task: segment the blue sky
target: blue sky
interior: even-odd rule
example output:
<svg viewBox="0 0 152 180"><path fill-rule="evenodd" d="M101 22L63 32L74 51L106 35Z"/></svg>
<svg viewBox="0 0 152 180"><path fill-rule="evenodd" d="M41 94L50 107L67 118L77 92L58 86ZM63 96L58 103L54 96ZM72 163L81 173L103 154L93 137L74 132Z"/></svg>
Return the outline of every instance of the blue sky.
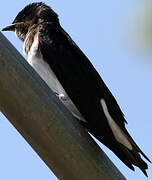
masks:
<svg viewBox="0 0 152 180"><path fill-rule="evenodd" d="M142 48L137 50L134 45L135 43L134 34L129 34L130 25L136 16L136 10L143 5L144 1L140 0L128 0L124 1L118 0L113 1L109 0L105 1L101 0L90 1L82 0L73 1L67 0L62 1L56 0L57 1L44 0L44 2L51 6L59 15L60 21L63 27L88 57L102 77L117 100L120 106L123 111L128 122L127 128L137 143L151 160L152 150L151 140L152 132L151 128L152 126L152 98L151 94L152 90L152 86L151 82L152 72L151 53L142 52ZM55 180L57 179L38 156L9 122L1 113L0 115L0 166L0 178L4 180L36 179ZM23 0L17 2L13 1L3 0L0 7L0 16L2 17L0 23L0 29L11 22L16 15L25 5L35 1L27 1ZM117 157L101 144L99 144L104 151L125 176L127 179L132 180L136 179L141 180L148 179L136 168L136 172L133 172L126 167ZM22 54L22 44L13 33L3 33ZM150 180L152 176L152 168L150 163L148 172Z"/></svg>

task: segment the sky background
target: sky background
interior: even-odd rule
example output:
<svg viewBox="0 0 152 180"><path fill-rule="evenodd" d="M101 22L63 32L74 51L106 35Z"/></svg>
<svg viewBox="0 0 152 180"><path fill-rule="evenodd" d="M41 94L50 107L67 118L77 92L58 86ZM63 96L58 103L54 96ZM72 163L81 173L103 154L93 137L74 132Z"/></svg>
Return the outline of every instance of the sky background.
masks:
<svg viewBox="0 0 152 180"><path fill-rule="evenodd" d="M144 39L144 34L142 38L142 27L145 27L138 17L140 10L144 5L145 1L141 0L123 0L105 0L107 1L99 0L90 1L84 0L71 1L69 0L53 0L44 0L44 2L52 7L58 14L60 19L60 23L82 50L88 57L102 77L109 88L117 100L128 122L127 128L136 142L151 160L152 150L152 144L151 140L152 134L152 94L151 96L152 88L152 54L150 50L145 48L139 39ZM2 114L0 114L0 179L7 180L18 180L35 179L39 180L43 179L48 180L55 180L57 179L38 156L16 130ZM0 29L11 23L19 11L25 6L34 1L26 0L18 1L2 0L0 8L0 15L1 19L0 24ZM141 180L148 180L137 167L135 172L133 172L126 167L114 154L101 144L99 144L104 151L124 175L127 179L132 180L136 179ZM19 41L13 33L9 32L3 33L22 54L22 42ZM149 163L148 179L152 179L152 167Z"/></svg>

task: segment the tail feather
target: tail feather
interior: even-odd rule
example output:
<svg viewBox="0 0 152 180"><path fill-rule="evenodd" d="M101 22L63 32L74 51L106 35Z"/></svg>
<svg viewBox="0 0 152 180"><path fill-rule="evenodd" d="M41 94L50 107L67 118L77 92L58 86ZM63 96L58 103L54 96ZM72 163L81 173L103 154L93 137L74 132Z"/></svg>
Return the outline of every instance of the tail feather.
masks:
<svg viewBox="0 0 152 180"><path fill-rule="evenodd" d="M144 174L144 175L148 177L146 170L148 169L148 165L147 164L141 157L141 155L147 160L150 162L151 162L147 156L142 152L135 142L131 137L126 129L121 130L123 131L125 136L131 145L132 148L130 149L126 146L123 144L117 141L112 132L109 127L109 129L103 126L96 126L85 123L83 123L83 126L95 137L102 143L106 146L113 152L114 152L121 161L129 168L134 171L134 166L138 167ZM100 127L102 127L102 131L101 129ZM96 131L93 130L96 129Z"/></svg>
<svg viewBox="0 0 152 180"><path fill-rule="evenodd" d="M144 174L144 175L148 177L146 170L148 169L148 166L146 162L141 158L140 153L146 159L150 162L151 162L148 157L144 154L136 144L133 139L132 139L127 131L125 133L127 138L131 144L132 146L132 150L129 149L122 144L120 143L113 137L108 133L107 136L105 136L101 138L98 137L100 136L95 136L97 135L93 133L94 136L101 142L114 152L123 163L132 170L134 171L135 170L133 166L134 165L140 169Z"/></svg>
<svg viewBox="0 0 152 180"><path fill-rule="evenodd" d="M116 120L118 116L112 117L111 112L110 114L111 109L109 104L107 105L105 100L102 98L100 101L101 106L106 119L105 118L105 123L107 120L107 125L110 127L106 127L107 132L103 133L104 137L104 140L103 138L101 139L98 134L97 138L114 152L129 168L133 170L133 165L134 165L140 168L145 175L147 176L146 170L148 167L147 165L141 157L140 154L146 159L150 162L151 162L147 156L143 153L132 138L129 134L125 127L125 123L124 125L125 120L121 113L120 119L119 118L116 122L115 118ZM106 122L104 125L106 126Z"/></svg>
<svg viewBox="0 0 152 180"><path fill-rule="evenodd" d="M131 144L133 145L134 149L136 149L136 151L140 153L145 159L151 163L150 159L144 154L135 142L127 131L124 132L127 134L127 137Z"/></svg>
<svg viewBox="0 0 152 180"><path fill-rule="evenodd" d="M132 145L133 146L133 150L129 150L130 154L130 156L131 154L133 158L132 160L133 164L141 169L141 170L145 175L146 176L148 177L146 170L147 168L148 170L148 167L147 162L146 164L142 158L141 158L140 154L148 161L151 163L150 159L144 154L132 138L127 131L125 133L127 134L127 138Z"/></svg>
<svg viewBox="0 0 152 180"><path fill-rule="evenodd" d="M135 169L132 169L133 165L137 166L145 175L146 176L148 177L146 170L147 168L148 170L148 166L141 157L138 151L134 148L132 149L134 150L129 150L125 147L123 145L119 144L120 150L118 154L116 149L116 151L114 151L117 156L131 169L133 170ZM124 161L124 158L128 160L127 163L127 165Z"/></svg>
<svg viewBox="0 0 152 180"><path fill-rule="evenodd" d="M142 160L140 154L135 150L134 150L131 152L134 158L134 165L140 168L141 170L145 175L146 176L148 177L146 170L147 168L148 170L148 165Z"/></svg>
<svg viewBox="0 0 152 180"><path fill-rule="evenodd" d="M151 162L147 156L143 153L134 141L130 136L128 132L126 131L125 133L128 140L131 144L132 146L132 150L129 149L120 143L116 141L116 142L112 144L115 144L115 146L109 147L127 166L132 170L134 171L134 169L133 165L134 165L140 169L144 174L144 175L148 177L146 170L147 168L148 170L148 166L146 162L141 158L140 154L146 159L150 162Z"/></svg>

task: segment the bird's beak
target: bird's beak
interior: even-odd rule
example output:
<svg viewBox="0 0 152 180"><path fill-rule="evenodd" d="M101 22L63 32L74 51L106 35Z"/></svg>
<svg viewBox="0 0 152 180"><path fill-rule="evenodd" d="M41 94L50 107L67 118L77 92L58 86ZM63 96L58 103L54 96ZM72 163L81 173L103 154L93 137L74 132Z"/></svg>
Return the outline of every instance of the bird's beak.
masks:
<svg viewBox="0 0 152 180"><path fill-rule="evenodd" d="M18 23L14 23L7 26L2 29L2 31L15 31L15 28L19 26L23 25L24 22L20 22Z"/></svg>
<svg viewBox="0 0 152 180"><path fill-rule="evenodd" d="M15 26L17 25L13 24L11 24L7 26L2 29L2 31L15 31Z"/></svg>

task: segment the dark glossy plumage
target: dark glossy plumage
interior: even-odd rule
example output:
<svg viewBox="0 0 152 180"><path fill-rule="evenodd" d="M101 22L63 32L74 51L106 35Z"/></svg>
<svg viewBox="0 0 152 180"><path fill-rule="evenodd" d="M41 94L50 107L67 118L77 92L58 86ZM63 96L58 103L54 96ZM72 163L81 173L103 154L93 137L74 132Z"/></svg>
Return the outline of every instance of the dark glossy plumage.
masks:
<svg viewBox="0 0 152 180"><path fill-rule="evenodd" d="M32 3L26 7L18 14L13 23L17 23L22 22L22 25L16 24L16 32L21 40L25 41L25 52L28 54L32 45L35 35L37 35L39 41L37 54L43 58L45 62L47 62L57 77L66 92L79 111L83 116L87 122L82 122L86 129L100 141L113 151L130 169L134 170L133 164L134 165L138 166L143 172L147 177L146 169L148 168L146 163L141 159L140 154L141 154L149 161L150 161L139 148L135 143L127 131L125 127L125 123L126 121L115 99L93 66L85 55L62 28L59 23L58 17L56 13L49 7L42 3ZM101 104L101 98L105 101L109 113L112 118L120 129L122 133L129 143L131 145L132 149L127 148L124 144L119 142L115 136L111 128L108 123L105 113ZM9 27L3 30L7 30L11 27Z"/></svg>
<svg viewBox="0 0 152 180"><path fill-rule="evenodd" d="M67 34L59 25L49 24L45 24L40 27L39 33L40 41L39 47L44 59L51 67L57 76L59 80L70 97L81 113L88 122L84 124L87 128L97 139L108 147L129 167L133 170L132 163L140 167L146 175L145 169L147 169L147 164L143 162L137 152L140 152L139 148L135 145L133 152L129 150L122 145L116 141L111 130L108 125L107 120L103 112L102 108L100 104L100 99L103 98L106 102L110 113L113 118L116 122L123 130L126 134L130 137L125 127L125 120L122 112L113 96L101 78L88 59ZM129 139L134 143L131 138Z"/></svg>

